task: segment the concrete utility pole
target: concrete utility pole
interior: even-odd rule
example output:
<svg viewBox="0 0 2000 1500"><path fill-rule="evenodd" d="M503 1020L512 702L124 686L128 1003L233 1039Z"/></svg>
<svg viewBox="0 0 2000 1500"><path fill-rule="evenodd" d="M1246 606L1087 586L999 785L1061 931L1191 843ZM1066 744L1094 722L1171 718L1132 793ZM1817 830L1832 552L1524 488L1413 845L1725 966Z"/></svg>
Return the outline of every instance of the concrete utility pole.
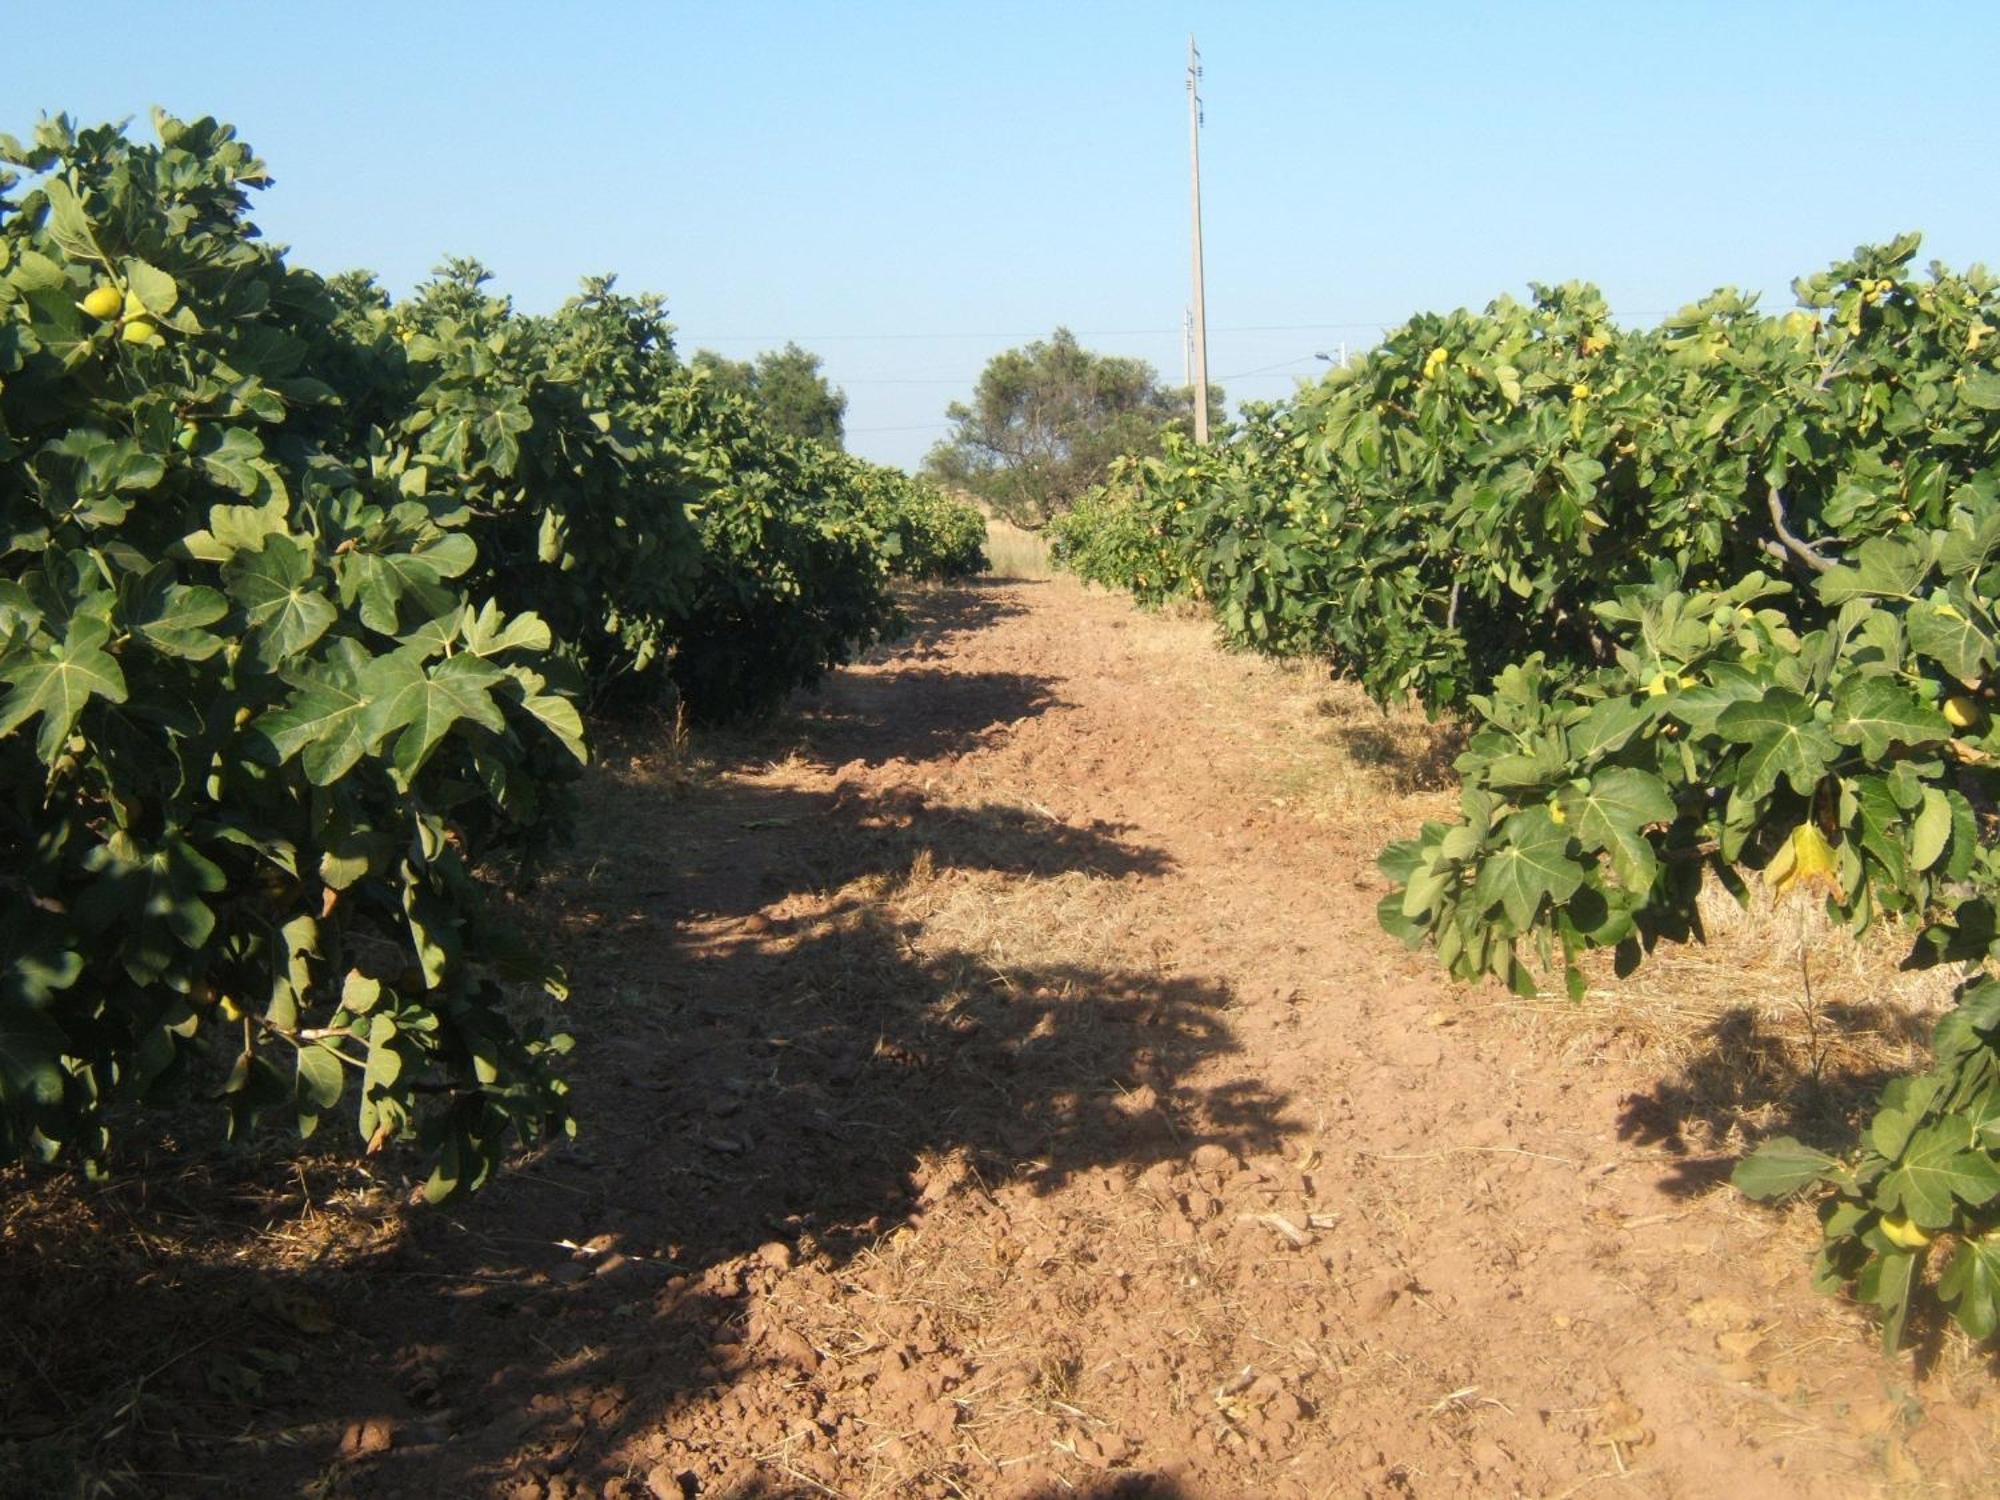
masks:
<svg viewBox="0 0 2000 1500"><path fill-rule="evenodd" d="M1199 88L1202 71L1194 36L1189 34L1187 85L1189 112L1192 224L1192 332L1195 442L1205 446L1208 441L1208 373L1207 369L1199 155L1199 133L1202 122L1202 105Z"/></svg>

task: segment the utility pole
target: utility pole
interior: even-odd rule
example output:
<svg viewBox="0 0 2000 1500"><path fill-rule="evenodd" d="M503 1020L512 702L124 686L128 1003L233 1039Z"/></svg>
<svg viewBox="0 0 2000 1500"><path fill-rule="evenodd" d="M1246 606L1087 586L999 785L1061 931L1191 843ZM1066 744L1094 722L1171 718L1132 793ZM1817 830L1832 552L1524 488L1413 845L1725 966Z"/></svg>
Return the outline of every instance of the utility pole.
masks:
<svg viewBox="0 0 2000 1500"><path fill-rule="evenodd" d="M1205 446L1208 441L1208 373L1207 369L1199 159L1199 133L1202 123L1202 103L1198 89L1203 70L1193 34L1189 37L1187 78L1190 142L1193 303L1191 314L1195 442Z"/></svg>
<svg viewBox="0 0 2000 1500"><path fill-rule="evenodd" d="M1183 387L1191 387L1193 383L1192 365L1193 357L1193 314L1191 308L1185 308L1182 345L1183 361Z"/></svg>

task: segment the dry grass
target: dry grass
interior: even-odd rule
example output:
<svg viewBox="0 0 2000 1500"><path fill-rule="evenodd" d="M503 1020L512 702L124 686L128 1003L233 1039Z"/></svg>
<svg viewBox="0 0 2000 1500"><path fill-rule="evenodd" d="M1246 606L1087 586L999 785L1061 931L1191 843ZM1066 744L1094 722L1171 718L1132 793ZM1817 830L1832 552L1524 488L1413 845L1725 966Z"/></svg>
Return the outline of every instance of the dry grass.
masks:
<svg viewBox="0 0 2000 1500"><path fill-rule="evenodd" d="M1661 944L1633 974L1619 978L1609 952L1586 957L1587 994L1575 1004L1559 993L1527 1002L1485 987L1477 1000L1514 1021L1567 1067L1612 1051L1660 1074L1658 1086L1632 1106L1627 1136L1695 1154L1734 1154L1773 1132L1792 1132L1841 1149L1886 1078L1927 1066L1930 1034L1964 974L1957 968L1906 970L1912 934L1890 922L1857 937L1836 924L1808 897L1777 899L1752 875L1747 907L1712 880L1699 901L1701 942ZM1275 803L1314 825L1376 845L1456 812L1458 782L1452 763L1464 744L1466 725L1430 722L1414 705L1384 711L1351 682L1330 681L1317 663L1259 663L1243 674L1241 699L1225 711L1247 718L1247 733L1272 747L1262 759Z"/></svg>
<svg viewBox="0 0 2000 1500"><path fill-rule="evenodd" d="M1857 936L1836 925L1820 906L1803 896L1775 897L1754 879L1747 908L1711 880L1698 902L1706 942L1660 945L1633 974L1619 979L1608 954L1590 955L1584 966L1590 985L1582 1001L1496 999L1498 1008L1530 1019L1537 1040L1568 1063L1613 1050L1660 1072L1661 1082L1630 1105L1627 1137L1697 1154L1735 1153L1771 1133L1795 1133L1840 1148L1886 1078L1927 1066L1930 1033L1964 974L1956 967L1909 971L1901 965L1910 948L1909 931L1889 923Z"/></svg>
<svg viewBox="0 0 2000 1500"><path fill-rule="evenodd" d="M955 953L975 956L998 984L1011 985L1019 974L1064 967L1109 970L1132 951L1132 933L1144 924L1140 898L1127 881L1082 871L1066 871L1051 878L1023 880L983 871L956 870L939 873L917 865L898 893L898 908L921 925L920 948L930 954Z"/></svg>
<svg viewBox="0 0 2000 1500"><path fill-rule="evenodd" d="M1055 576L1055 570L1050 561L1048 540L1040 534L1023 529L997 516L988 516L986 545L990 573L995 577L1037 580Z"/></svg>
<svg viewBox="0 0 2000 1500"><path fill-rule="evenodd" d="M0 1284L9 1288L5 1336L0 1345L0 1494L92 1497L202 1492L212 1486L204 1466L224 1450L291 1440L267 1393L290 1384L303 1363L323 1357L337 1329L336 1305L353 1278L392 1250L405 1228L392 1198L362 1165L285 1154L274 1149L177 1159L149 1171L136 1163L100 1185L69 1172L46 1177L18 1167L0 1173Z"/></svg>
<svg viewBox="0 0 2000 1500"><path fill-rule="evenodd" d="M1447 816L1455 806L1458 782L1452 762L1464 745L1466 726L1456 721L1431 721L1414 703L1383 709L1352 681L1330 680L1322 664L1290 664L1284 671L1293 689L1287 696L1286 728L1299 744L1312 747L1312 754L1292 772L1286 784L1301 814L1314 822L1366 826L1399 836L1428 818Z"/></svg>

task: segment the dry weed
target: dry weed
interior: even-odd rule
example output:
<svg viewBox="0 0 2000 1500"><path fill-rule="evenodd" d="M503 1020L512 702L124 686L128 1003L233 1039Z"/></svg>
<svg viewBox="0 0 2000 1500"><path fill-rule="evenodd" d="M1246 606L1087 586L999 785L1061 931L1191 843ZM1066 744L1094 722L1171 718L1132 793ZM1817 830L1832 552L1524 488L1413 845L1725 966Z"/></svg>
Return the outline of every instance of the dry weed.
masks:
<svg viewBox="0 0 2000 1500"><path fill-rule="evenodd" d="M1779 900L1753 878L1746 906L1711 878L1699 902L1702 942L1659 945L1635 973L1619 978L1609 952L1586 957L1589 990L1578 1004L1556 994L1527 1002L1486 987L1467 998L1518 1020L1536 1043L1571 1065L1611 1050L1663 1074L1652 1098L1636 1100L1628 1134L1704 1154L1738 1151L1777 1130L1817 1136L1834 1146L1851 1137L1855 1116L1888 1077L1925 1066L1930 1032L1963 975L1957 968L1906 969L1912 934L1887 921L1856 937L1805 896ZM1257 664L1244 674L1243 712L1261 704L1264 718L1250 732L1281 747L1262 761L1275 804L1307 821L1378 844L1455 810L1458 783L1451 763L1465 741L1465 724L1429 721L1414 705L1384 711L1351 682L1329 681L1317 664ZM1275 675L1278 694L1255 682Z"/></svg>
<svg viewBox="0 0 2000 1500"><path fill-rule="evenodd" d="M1023 529L999 517L989 515L987 519L987 536L986 547L990 574L999 578L1030 580L1048 579L1056 574L1050 559L1050 545L1043 535Z"/></svg>

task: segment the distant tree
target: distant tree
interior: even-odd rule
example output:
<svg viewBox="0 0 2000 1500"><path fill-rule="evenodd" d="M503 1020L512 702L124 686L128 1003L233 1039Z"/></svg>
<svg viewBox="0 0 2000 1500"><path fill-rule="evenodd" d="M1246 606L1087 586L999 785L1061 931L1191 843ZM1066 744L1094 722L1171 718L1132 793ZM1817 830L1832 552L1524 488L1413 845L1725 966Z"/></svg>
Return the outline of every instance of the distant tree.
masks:
<svg viewBox="0 0 2000 1500"><path fill-rule="evenodd" d="M776 430L799 437L816 439L838 448L844 444L843 420L847 402L844 392L831 386L821 371L822 358L789 341L782 350L765 351L754 362L733 360L709 350L699 350L692 361L697 368L706 369L721 388L744 397L760 408Z"/></svg>
<svg viewBox="0 0 2000 1500"><path fill-rule="evenodd" d="M1083 348L1067 328L1057 328L1050 339L998 354L985 366L970 404L955 402L946 410L955 430L931 449L925 470L943 482L969 491L1008 519L1038 529L1102 479L1112 459L1121 454L1154 452L1168 426L1192 424L1192 391L1161 386L1153 366L1140 359L1098 354ZM1210 422L1217 429L1222 424L1223 396L1220 388L1210 387Z"/></svg>
<svg viewBox="0 0 2000 1500"><path fill-rule="evenodd" d="M749 361L732 360L712 350L702 349L693 354L692 363L694 367L708 372L714 385L724 392L740 396L749 401L755 402L755 366Z"/></svg>
<svg viewBox="0 0 2000 1500"><path fill-rule="evenodd" d="M815 438L836 447L843 445L843 424L847 401L844 392L832 387L821 372L822 359L789 341L783 350L761 354L756 364L756 389L758 398L779 430L803 437Z"/></svg>

